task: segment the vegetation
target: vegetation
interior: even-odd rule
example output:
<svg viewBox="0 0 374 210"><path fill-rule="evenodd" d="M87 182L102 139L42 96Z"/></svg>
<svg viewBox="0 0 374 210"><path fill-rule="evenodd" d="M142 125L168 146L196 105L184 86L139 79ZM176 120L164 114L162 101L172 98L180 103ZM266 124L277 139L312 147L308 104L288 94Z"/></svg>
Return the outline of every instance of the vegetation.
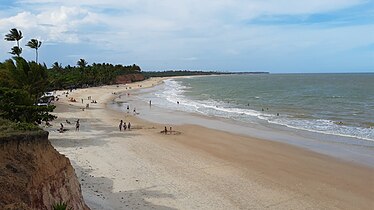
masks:
<svg viewBox="0 0 374 210"><path fill-rule="evenodd" d="M38 63L38 50L41 46L42 42L36 39L32 39L25 45L33 49L35 49L36 57L35 62Z"/></svg>
<svg viewBox="0 0 374 210"><path fill-rule="evenodd" d="M227 73L222 72L206 71L196 71L180 70L178 71L157 71L143 72L143 74L146 78L153 77L163 77L182 76L189 76L202 75L206 75L225 74L229 74Z"/></svg>
<svg viewBox="0 0 374 210"><path fill-rule="evenodd" d="M17 123L12 121L0 118L0 139L1 137L10 136L16 134L27 134L37 132L39 132L43 130L37 126L38 125L28 123L20 122Z"/></svg>
<svg viewBox="0 0 374 210"><path fill-rule="evenodd" d="M72 210L72 208L68 208L67 204L63 202L59 202L61 203L58 203L54 205L53 205L52 209L53 207L53 210Z"/></svg>
<svg viewBox="0 0 374 210"><path fill-rule="evenodd" d="M19 57L22 52L22 48L20 48L19 42L23 37L22 33L21 31L16 29L17 28L12 28L9 33L5 35L5 40L8 41L16 41L17 45L12 48L10 53Z"/></svg>
<svg viewBox="0 0 374 210"><path fill-rule="evenodd" d="M56 117L48 113L56 107L52 106L36 106L38 100L44 93L49 86L47 68L45 66L33 61L29 62L20 56L22 50L19 46L19 42L23 37L22 32L16 29L11 29L9 34L5 35L5 40L10 41L17 41L17 45L12 48L13 54L17 55L17 56L5 61L4 63L0 63L0 118L7 119L19 123L28 123L33 124L40 123L43 121L48 121L52 120ZM30 41L27 46L38 48L41 46L41 42L37 41ZM17 50L21 50L18 53Z"/></svg>
<svg viewBox="0 0 374 210"><path fill-rule="evenodd" d="M63 67L57 61L53 64L51 69L49 69L48 74L50 81L49 89L62 89L82 87L91 86L97 86L104 85L113 84L117 76L127 74L141 73L140 67L134 64L129 66L118 65L114 65L106 63L98 64L94 63L90 66L84 59L80 59L77 63L76 67L69 66Z"/></svg>

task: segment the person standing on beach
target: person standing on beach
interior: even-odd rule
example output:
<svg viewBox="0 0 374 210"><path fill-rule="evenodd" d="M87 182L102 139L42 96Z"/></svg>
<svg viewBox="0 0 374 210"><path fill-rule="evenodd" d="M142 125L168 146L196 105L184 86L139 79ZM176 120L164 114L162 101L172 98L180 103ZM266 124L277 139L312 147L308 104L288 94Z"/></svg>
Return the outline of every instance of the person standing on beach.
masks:
<svg viewBox="0 0 374 210"><path fill-rule="evenodd" d="M79 131L80 123L79 122L79 118L76 122L76 131Z"/></svg>
<svg viewBox="0 0 374 210"><path fill-rule="evenodd" d="M167 127L165 125L164 132L166 136L167 133Z"/></svg>
<svg viewBox="0 0 374 210"><path fill-rule="evenodd" d="M129 121L128 126L129 131L131 128L131 123Z"/></svg>
<svg viewBox="0 0 374 210"><path fill-rule="evenodd" d="M151 107L151 99L149 102L149 106Z"/></svg>
<svg viewBox="0 0 374 210"><path fill-rule="evenodd" d="M123 120L120 120L119 128L120 132L121 130L122 132Z"/></svg>
<svg viewBox="0 0 374 210"><path fill-rule="evenodd" d="M127 128L126 121L125 123L124 121L123 126L124 132Z"/></svg>

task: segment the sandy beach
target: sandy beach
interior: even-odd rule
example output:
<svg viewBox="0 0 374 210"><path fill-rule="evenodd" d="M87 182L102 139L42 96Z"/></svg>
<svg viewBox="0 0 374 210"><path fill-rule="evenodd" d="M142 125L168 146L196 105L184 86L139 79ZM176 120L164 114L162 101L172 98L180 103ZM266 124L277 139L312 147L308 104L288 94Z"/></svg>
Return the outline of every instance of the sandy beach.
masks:
<svg viewBox="0 0 374 210"><path fill-rule="evenodd" d="M45 128L50 132L49 138L56 149L70 159L81 184L84 197L90 209L374 209L374 168L355 164L279 142L248 137L194 125L171 125L174 132L166 135L161 133L165 125L145 121L134 115L132 106L128 114L125 109L121 112L107 108L107 104L119 96L131 98L133 90L150 87L162 83L161 78L153 78L142 82L125 85L116 85L74 90L67 96L61 91L57 91L60 100L54 103L57 107L54 113L59 118L52 122L53 127ZM131 130L120 131L118 127L120 120L131 123ZM68 131L62 133L58 132L61 122ZM75 122L78 118L80 122L80 131L75 131ZM72 96L77 102L68 101ZM94 99L98 103L90 103ZM90 108L85 108L88 103Z"/></svg>

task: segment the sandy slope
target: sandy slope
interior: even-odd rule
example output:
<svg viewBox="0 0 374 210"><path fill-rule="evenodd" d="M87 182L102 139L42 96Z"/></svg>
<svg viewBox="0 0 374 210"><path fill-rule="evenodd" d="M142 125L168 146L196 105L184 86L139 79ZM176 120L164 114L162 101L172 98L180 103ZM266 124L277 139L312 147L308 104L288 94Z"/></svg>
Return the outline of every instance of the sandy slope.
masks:
<svg viewBox="0 0 374 210"><path fill-rule="evenodd" d="M66 155L71 160L79 178L86 201L92 209L374 209L374 169L356 165L288 145L236 135L192 125L173 126L173 130L181 133L174 135L165 135L160 133L164 126L143 121L129 114L117 112L107 108L106 103L116 97L119 92L128 92L124 85L75 90L68 96L76 98L78 102L71 102L63 95L57 103L56 113L59 117L50 129L50 139L57 150ZM139 83L131 84L132 89L160 84L161 79L152 79ZM132 123L133 127L130 131L123 132L118 131L118 124L121 119ZM64 133L57 132L60 121L70 130ZM73 121L79 118L81 123L80 131L76 133ZM91 104L87 99L88 95L97 100L98 104ZM90 103L90 108L82 111L86 103ZM72 124L64 123L67 118ZM82 105L81 98L85 99Z"/></svg>

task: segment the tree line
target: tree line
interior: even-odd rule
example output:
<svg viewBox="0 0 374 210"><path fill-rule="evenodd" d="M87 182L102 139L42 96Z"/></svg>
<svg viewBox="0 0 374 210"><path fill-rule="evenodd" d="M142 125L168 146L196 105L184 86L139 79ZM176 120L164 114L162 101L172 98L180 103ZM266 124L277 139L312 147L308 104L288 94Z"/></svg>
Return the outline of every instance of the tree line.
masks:
<svg viewBox="0 0 374 210"><path fill-rule="evenodd" d="M117 65L106 63L89 65L86 60L82 59L78 60L76 66L63 66L56 61L50 69L44 64L38 63L38 49L42 46L42 42L36 39L32 39L25 45L35 50L35 61L28 61L22 57L22 48L20 44L24 34L19 30L13 27L3 39L7 41L15 42L15 45L11 48L9 53L13 56L5 61L0 63L0 118L10 120L21 124L26 123L37 124L43 121L47 122L56 118L56 117L49 113L54 110L55 106L51 105L47 106L37 106L38 101L45 92L59 89L74 88L112 84L118 75L137 73L141 73L140 67L134 64L129 66Z"/></svg>
<svg viewBox="0 0 374 210"><path fill-rule="evenodd" d="M48 74L50 78L50 89L61 89L93 86L108 85L113 84L117 76L127 74L141 73L141 68L135 64L127 66L119 65L115 65L107 63L94 63L89 66L85 59L81 59L77 61L77 66L72 66L68 65L63 67L56 61L49 70Z"/></svg>

